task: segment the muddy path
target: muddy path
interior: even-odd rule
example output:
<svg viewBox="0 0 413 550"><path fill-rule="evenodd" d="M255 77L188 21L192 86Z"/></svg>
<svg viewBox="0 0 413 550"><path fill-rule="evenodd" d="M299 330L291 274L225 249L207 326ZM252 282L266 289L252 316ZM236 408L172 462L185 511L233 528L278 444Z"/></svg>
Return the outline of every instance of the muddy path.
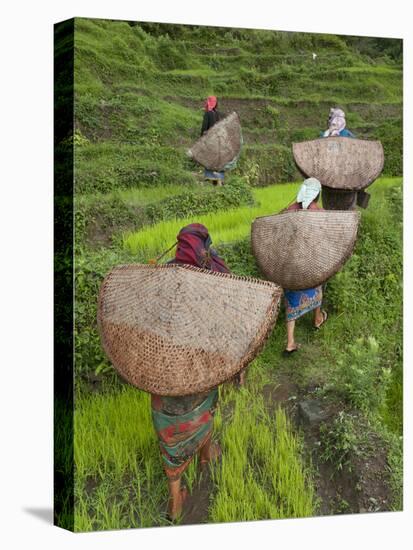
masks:
<svg viewBox="0 0 413 550"><path fill-rule="evenodd" d="M215 488L211 478L209 468L204 468L200 474L198 482L194 484L192 491L188 496L184 504L183 517L181 521L181 525L190 525L208 523L208 512L210 501L213 496Z"/></svg>
<svg viewBox="0 0 413 550"><path fill-rule="evenodd" d="M391 510L392 495L387 458L387 450L378 436L368 428L367 424L355 413L360 431L364 433L364 441L349 453L347 464L341 469L334 460L327 459L323 456L322 431L328 431L339 416L344 407L342 403L327 399L317 398L317 389L312 386L303 389L293 382L287 373L281 375L279 384L271 384L263 387L264 398L269 411L274 411L279 405L285 409L293 425L303 436L305 460L310 467L318 501L317 515L327 515L387 511Z"/></svg>

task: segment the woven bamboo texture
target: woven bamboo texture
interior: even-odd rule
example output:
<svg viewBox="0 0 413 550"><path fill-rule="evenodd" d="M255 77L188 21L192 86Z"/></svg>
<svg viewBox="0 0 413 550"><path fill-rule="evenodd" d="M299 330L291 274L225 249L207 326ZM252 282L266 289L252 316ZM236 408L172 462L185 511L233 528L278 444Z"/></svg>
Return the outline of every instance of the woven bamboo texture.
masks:
<svg viewBox="0 0 413 550"><path fill-rule="evenodd" d="M380 141L371 141L340 137L330 137L292 144L294 158L298 167L306 176L317 178L322 185L335 189L352 190L360 190L371 184L380 174L383 168L384 160L384 154L382 145Z"/></svg>
<svg viewBox="0 0 413 550"><path fill-rule="evenodd" d="M182 396L205 391L229 379L243 368L256 356L276 321L282 289L276 285L267 281L213 272L189 266L164 265L156 266L134 264L115 267L106 277L101 286L98 305L98 324L104 349L116 370L129 382L140 389L159 395Z"/></svg>
<svg viewBox="0 0 413 550"><path fill-rule="evenodd" d="M237 113L234 112L218 122L203 135L192 147L189 151L190 156L196 161L207 169L215 171L222 171L226 165L235 159L240 153L242 142L242 138L240 122Z"/></svg>
<svg viewBox="0 0 413 550"><path fill-rule="evenodd" d="M355 211L314 211L303 210L289 212L258 218L252 223L252 250L259 266L265 276L285 289L296 290L313 288L323 283L340 270L353 251L356 240L360 214Z"/></svg>

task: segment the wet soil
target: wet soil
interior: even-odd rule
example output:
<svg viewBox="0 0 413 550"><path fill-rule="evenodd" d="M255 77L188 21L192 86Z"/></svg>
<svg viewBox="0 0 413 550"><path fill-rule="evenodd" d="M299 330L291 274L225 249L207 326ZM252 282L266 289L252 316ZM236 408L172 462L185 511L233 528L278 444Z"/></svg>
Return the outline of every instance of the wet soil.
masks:
<svg viewBox="0 0 413 550"><path fill-rule="evenodd" d="M212 498L214 490L214 485L211 478L209 467L204 467L199 480L194 486L191 493L188 496L184 504L183 517L181 521L181 525L188 525L208 523L208 510L211 497Z"/></svg>
<svg viewBox="0 0 413 550"><path fill-rule="evenodd" d="M359 451L350 455L348 465L341 470L337 469L336 464L321 459L320 438L320 424L331 424L344 407L343 403L320 398L319 405L323 413L321 422L310 424L302 419L298 404L303 401L317 399L317 385L310 385L303 389L294 381L288 372L279 374L277 383L267 384L263 389L265 403L270 413L274 413L279 406L284 408L297 431L301 432L303 436L305 458L311 469L318 502L317 515L328 515L385 511L391 511L391 495L389 470L387 462L387 450L378 436L367 427L360 418L357 429L363 434L363 442Z"/></svg>
<svg viewBox="0 0 413 550"><path fill-rule="evenodd" d="M348 514L384 511L391 511L391 495L389 473L387 462L387 450L383 448L377 436L370 434L368 445L371 451L359 457L353 453L349 459L349 463L340 471L333 462L321 460L320 451L320 434L318 428L304 430L305 451L312 464L313 475L317 496L319 500L318 515ZM327 423L335 419L332 414Z"/></svg>

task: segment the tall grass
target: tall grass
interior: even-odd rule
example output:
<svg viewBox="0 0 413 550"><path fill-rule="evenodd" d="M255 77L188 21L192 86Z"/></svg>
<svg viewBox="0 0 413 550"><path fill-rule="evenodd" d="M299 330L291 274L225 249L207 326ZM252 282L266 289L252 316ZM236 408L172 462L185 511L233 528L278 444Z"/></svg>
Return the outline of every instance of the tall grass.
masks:
<svg viewBox="0 0 413 550"><path fill-rule="evenodd" d="M163 221L134 233L124 234L123 243L126 250L140 259L149 258L168 248L174 241L179 230L185 225L196 222L202 223L207 226L215 245L242 240L250 234L252 222L256 217L275 213L294 201L299 186L297 183L274 185L263 188L258 188L253 190L254 197L257 203L255 207L244 207L200 215L195 219L191 217ZM382 190L400 182L402 178L380 178L372 189L373 196ZM173 251L168 256L172 257Z"/></svg>
<svg viewBox="0 0 413 550"><path fill-rule="evenodd" d="M244 389L232 395L234 411L230 419L223 420L220 411L216 419L216 427L221 431L222 457L221 464L213 468L213 477L217 487L217 492L210 507L210 519L214 522L221 522L314 516L315 510L314 488L300 458L301 444L293 433L285 412L278 408L274 416L270 416L265 407L261 394Z"/></svg>
<svg viewBox="0 0 413 550"><path fill-rule="evenodd" d="M76 465L75 498L75 530L114 529L168 524L165 514L159 512L166 507L167 485L162 469L157 439L151 422L149 396L143 392L129 387L120 392L89 396L78 400L75 413L75 461ZM228 390L221 406L232 404L234 411L231 418L223 420L221 410L216 413L216 429L220 432L223 449L222 464L214 468L212 474L218 490L210 511L210 521L236 521L254 519L311 516L314 512L314 496L313 489L301 460L301 447L283 411L278 410L274 419L267 413L261 396L254 389L257 385L257 378L250 392L244 389L239 392ZM185 482L191 491L198 478L197 462L193 461L185 476Z"/></svg>
<svg viewBox="0 0 413 550"><path fill-rule="evenodd" d="M167 488L162 468L156 436L154 431L150 413L149 395L134 388L128 387L117 393L108 393L78 398L76 405L74 431L75 437L74 441L76 470L75 483L75 531L84 531L99 529L114 529L168 524L166 516L158 511L165 507Z"/></svg>

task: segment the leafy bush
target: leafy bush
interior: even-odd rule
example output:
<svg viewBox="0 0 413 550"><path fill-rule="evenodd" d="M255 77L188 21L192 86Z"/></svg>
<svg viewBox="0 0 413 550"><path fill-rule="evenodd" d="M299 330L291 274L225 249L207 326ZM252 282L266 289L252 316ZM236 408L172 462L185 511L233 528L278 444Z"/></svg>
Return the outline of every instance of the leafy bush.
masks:
<svg viewBox="0 0 413 550"><path fill-rule="evenodd" d="M110 257L96 256L92 258L86 254L82 256L78 253L75 265L75 320L74 331L75 353L75 371L77 376L90 372L101 371L110 364L103 352L97 329L97 298L100 285L104 277L111 267L119 262Z"/></svg>
<svg viewBox="0 0 413 550"><path fill-rule="evenodd" d="M335 367L330 390L334 387L351 403L365 411L380 415L388 427L400 434L402 429L402 364L401 335L403 330L402 321L402 194L400 188L384 189L380 191L383 197L379 199L377 194L373 194L369 208L363 212L361 226L354 254L343 270L328 282L326 298L330 311L335 310L340 320L339 326L340 334L332 328L334 335L328 345ZM347 342L346 352L343 356L343 342Z"/></svg>
<svg viewBox="0 0 413 550"><path fill-rule="evenodd" d="M274 145L270 146L256 146L258 147L245 146L239 162L239 170L242 175L248 175L250 170L250 165L259 165L258 177L255 181L260 185L268 185L274 183L274 181L283 182L288 182L297 180L300 176L294 162L291 149L281 145Z"/></svg>
<svg viewBox="0 0 413 550"><path fill-rule="evenodd" d="M331 462L337 471L342 471L345 467L350 468L350 460L353 455L360 455L360 450L355 425L355 420L353 416L341 410L337 416L331 424L323 424L320 428L320 436L321 450L320 457L322 460Z"/></svg>
<svg viewBox="0 0 413 550"><path fill-rule="evenodd" d="M374 337L359 338L352 344L348 345L344 353L340 354L337 360L337 373L334 379L333 384L343 396L355 407L368 413L373 413L377 412L385 400L390 381L391 373L391 369L380 366L380 360L379 347Z"/></svg>
<svg viewBox="0 0 413 550"><path fill-rule="evenodd" d="M179 69L186 69L188 66L187 56L185 51L182 51L182 47L173 40L167 34L159 37L157 41L157 58L159 61L159 67L164 70Z"/></svg>
<svg viewBox="0 0 413 550"><path fill-rule="evenodd" d="M120 194L114 194L109 201L103 199L98 195L96 200L78 201L76 210L77 216L77 242L86 240L90 244L95 244L97 234L99 243L108 243L115 236L127 230L137 230L144 226L164 220L176 218L184 218L227 208L232 208L243 205L254 205L254 198L246 181L242 178L229 175L224 187L205 190L189 188L185 193L173 194L167 198L152 202L146 205L138 203L131 203Z"/></svg>
<svg viewBox="0 0 413 550"><path fill-rule="evenodd" d="M254 257L252 253L250 240L249 238L234 243L226 244L221 244L216 247L217 252L223 257L230 270L238 275L254 277L260 278L260 274Z"/></svg>
<svg viewBox="0 0 413 550"><path fill-rule="evenodd" d="M401 176L403 173L403 142L402 119L396 119L394 120L387 120L383 122L373 131L372 136L381 141L383 146L385 158L384 171L385 174L395 176Z"/></svg>
<svg viewBox="0 0 413 550"><path fill-rule="evenodd" d="M248 185L243 178L229 176L225 185L226 186L203 193L198 193L190 191L184 195L178 195L148 206L146 210L146 213L151 222L174 218L183 218L197 214L201 214L238 206L246 204L252 205L254 200Z"/></svg>

